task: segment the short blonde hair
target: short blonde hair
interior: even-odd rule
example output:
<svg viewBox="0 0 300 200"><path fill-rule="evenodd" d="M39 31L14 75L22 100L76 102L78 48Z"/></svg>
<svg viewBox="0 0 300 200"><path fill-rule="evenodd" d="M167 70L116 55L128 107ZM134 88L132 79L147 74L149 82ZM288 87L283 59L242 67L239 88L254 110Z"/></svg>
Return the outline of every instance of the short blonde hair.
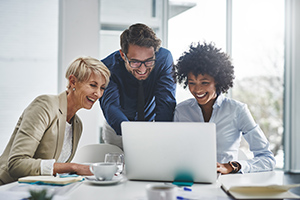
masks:
<svg viewBox="0 0 300 200"><path fill-rule="evenodd" d="M78 80L79 82L83 82L89 79L92 73L92 72L99 75L103 75L105 79L105 87L108 85L110 76L110 72L108 68L105 65L105 64L98 60L89 56L81 56L72 61L67 70L66 73L65 77L68 79L70 75L74 75ZM70 84L69 82L67 88L70 88Z"/></svg>

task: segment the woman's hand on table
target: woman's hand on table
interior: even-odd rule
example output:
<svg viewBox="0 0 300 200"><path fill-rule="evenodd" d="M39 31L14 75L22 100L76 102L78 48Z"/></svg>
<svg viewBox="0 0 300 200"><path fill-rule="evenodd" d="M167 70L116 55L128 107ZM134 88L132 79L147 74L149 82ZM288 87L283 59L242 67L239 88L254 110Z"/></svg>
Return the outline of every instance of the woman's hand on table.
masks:
<svg viewBox="0 0 300 200"><path fill-rule="evenodd" d="M54 163L53 175L56 175L58 173L73 173L79 175L86 175L88 176L93 175L90 170L89 167L90 169L89 165L86 165L74 163Z"/></svg>
<svg viewBox="0 0 300 200"><path fill-rule="evenodd" d="M217 172L220 172L222 174L228 174L232 172L233 168L227 163L222 163L224 164L218 163L217 164Z"/></svg>

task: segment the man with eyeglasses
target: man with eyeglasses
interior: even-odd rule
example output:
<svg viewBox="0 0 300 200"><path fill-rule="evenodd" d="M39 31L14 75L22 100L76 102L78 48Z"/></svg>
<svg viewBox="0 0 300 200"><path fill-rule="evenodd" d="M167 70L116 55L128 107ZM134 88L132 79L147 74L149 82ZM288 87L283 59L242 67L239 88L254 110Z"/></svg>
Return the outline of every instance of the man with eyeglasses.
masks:
<svg viewBox="0 0 300 200"><path fill-rule="evenodd" d="M172 121L173 117L173 113L176 105L175 94L176 85L174 79L173 59L171 54L167 49L160 47L161 41L156 35L152 29L145 25L137 23L132 25L122 33L120 37L121 49L111 54L101 61L111 70L111 79L102 97L99 101L106 120L103 127L102 136L105 143L113 144L122 148L121 128L120 124L124 121Z"/></svg>

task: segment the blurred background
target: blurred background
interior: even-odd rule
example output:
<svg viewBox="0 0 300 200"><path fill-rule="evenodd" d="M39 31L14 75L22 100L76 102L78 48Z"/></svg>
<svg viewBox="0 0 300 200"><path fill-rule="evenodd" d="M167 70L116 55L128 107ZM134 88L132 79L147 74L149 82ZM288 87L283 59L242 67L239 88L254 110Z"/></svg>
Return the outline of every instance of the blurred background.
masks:
<svg viewBox="0 0 300 200"><path fill-rule="evenodd" d="M120 34L133 23L142 22L153 28L162 41L162 45L170 50L173 56L175 65L183 52L188 49L190 44L204 41L213 43L231 56L235 69L236 76L233 87L227 95L247 104L255 120L261 127L269 140L277 162L277 168L293 172L300 172L300 148L297 144L300 140L299 132L300 109L297 103L300 98L299 89L300 83L297 78L300 73L298 69L300 62L298 57L300 50L299 34L300 30L299 15L300 1L294 0L142 0L23 0L0 0L0 70L1 74L0 85L0 154L4 149L22 112L31 101L40 94L57 94L65 90L67 81L64 76L65 70L74 58L81 55L87 55L101 59L120 48L119 41ZM90 111L82 110L78 112L84 124L84 132L78 147L88 144L100 142L101 127L104 119L98 102ZM192 97L188 90L178 84L176 95L178 103ZM247 144L242 140L242 148L247 152Z"/></svg>

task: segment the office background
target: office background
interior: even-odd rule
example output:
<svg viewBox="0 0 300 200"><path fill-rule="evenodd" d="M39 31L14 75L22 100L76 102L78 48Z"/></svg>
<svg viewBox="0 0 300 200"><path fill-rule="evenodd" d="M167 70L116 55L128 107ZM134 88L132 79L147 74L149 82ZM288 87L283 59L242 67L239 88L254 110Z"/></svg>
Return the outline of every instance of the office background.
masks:
<svg viewBox="0 0 300 200"><path fill-rule="evenodd" d="M187 49L190 43L201 41L213 42L232 56L235 67L236 77L234 88L227 94L234 98L247 103L256 121L260 124L271 143L272 150L276 153L277 167L293 172L300 172L300 133L300 103L300 80L296 78L300 73L300 53L300 12L300 1L294 0L149 0L142 1L132 0L28 0L0 0L0 69L1 73L0 86L1 101L0 106L0 152L3 151L18 119L24 109L35 97L41 94L56 94L62 92L66 87L65 70L70 62L79 55L88 55L101 59L119 48L119 34L132 23L140 22L145 23L154 29L163 42L163 46L169 48L173 55L175 63L183 51ZM84 132L79 146L99 142L99 137L104 119L99 104L96 102L92 110L80 110L79 114L84 124ZM191 97L188 91L178 85L176 96L179 102Z"/></svg>

